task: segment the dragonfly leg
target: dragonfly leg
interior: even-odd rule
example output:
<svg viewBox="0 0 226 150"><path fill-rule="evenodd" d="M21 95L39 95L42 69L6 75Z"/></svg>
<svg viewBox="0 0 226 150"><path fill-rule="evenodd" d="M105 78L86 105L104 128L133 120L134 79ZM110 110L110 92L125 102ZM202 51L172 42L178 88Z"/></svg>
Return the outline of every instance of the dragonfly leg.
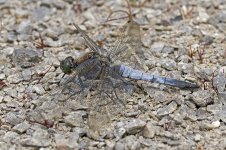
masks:
<svg viewBox="0 0 226 150"><path fill-rule="evenodd" d="M63 93L67 95L70 95L63 100L67 100L69 99L73 96L79 94L83 91L84 91L85 87L80 77L78 76L74 76L70 78L64 83L63 82L63 86L62 93ZM76 87L77 88L75 89L75 87L73 86L70 85L74 85L75 81L76 83L79 87ZM78 81L76 81L76 79L77 77ZM76 89L78 89L77 90L76 92Z"/></svg>
<svg viewBox="0 0 226 150"><path fill-rule="evenodd" d="M120 99L115 89L116 89L116 87L113 82L110 78L107 78L108 80L109 81L105 83L109 83L112 88L111 94L114 95L115 95L116 98L124 107L125 105L122 100L123 99ZM117 104L117 103L113 97L114 96L110 96L106 91L105 94L111 99L113 99L111 100L115 103L113 104Z"/></svg>

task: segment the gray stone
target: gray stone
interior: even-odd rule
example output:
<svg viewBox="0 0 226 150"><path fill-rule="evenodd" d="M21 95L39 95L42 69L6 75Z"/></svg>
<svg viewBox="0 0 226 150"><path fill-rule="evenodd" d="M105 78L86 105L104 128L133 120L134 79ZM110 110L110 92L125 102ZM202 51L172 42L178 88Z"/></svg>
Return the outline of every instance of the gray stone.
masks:
<svg viewBox="0 0 226 150"><path fill-rule="evenodd" d="M40 62L42 58L42 53L41 51L37 51L29 49L25 49L21 48L23 49L15 49L13 55L13 60L14 64L21 67L22 68L26 68L34 66L35 64Z"/></svg>
<svg viewBox="0 0 226 150"><path fill-rule="evenodd" d="M78 147L78 143L77 143L79 138L85 135L86 133L87 135L87 131L85 129L81 128L77 128L72 130L78 130L76 131L75 131L69 134L68 137L68 145L70 148L74 148Z"/></svg>
<svg viewBox="0 0 226 150"><path fill-rule="evenodd" d="M206 9L201 7L198 7L198 14L199 14L197 18L197 21L202 23L206 23L208 21L209 17L209 16L206 11Z"/></svg>
<svg viewBox="0 0 226 150"><path fill-rule="evenodd" d="M204 129L211 130L215 128L218 128L220 126L220 122L219 121L215 121L211 123L210 123L206 121L202 121L199 126L200 126L201 129Z"/></svg>
<svg viewBox="0 0 226 150"><path fill-rule="evenodd" d="M169 70L175 70L176 68L176 62L170 59L163 59L162 61L161 59L160 65L161 63L161 67L166 69Z"/></svg>
<svg viewBox="0 0 226 150"><path fill-rule="evenodd" d="M155 131L156 129L154 125L150 122L148 122L144 128L143 131L143 136L147 138L153 138L155 135Z"/></svg>
<svg viewBox="0 0 226 150"><path fill-rule="evenodd" d="M19 134L15 132L11 131L7 132L3 137L3 141L5 141L7 143L15 143L18 139L19 141Z"/></svg>
<svg viewBox="0 0 226 150"><path fill-rule="evenodd" d="M138 140L134 135L128 135L130 136L126 136L125 138L119 140L115 145L115 150L130 149L134 150L142 148L141 147L140 142Z"/></svg>
<svg viewBox="0 0 226 150"><path fill-rule="evenodd" d="M24 81L29 81L31 79L32 75L32 71L29 69L24 69L21 74Z"/></svg>
<svg viewBox="0 0 226 150"><path fill-rule="evenodd" d="M152 40L149 34L147 35L142 36L142 40L141 38L142 42L142 43L145 47L150 48L153 41Z"/></svg>
<svg viewBox="0 0 226 150"><path fill-rule="evenodd" d="M76 111L78 112L73 112L69 113L69 115L64 118L65 123L69 125L69 126L78 127L82 127L84 126L83 115L84 117L84 112L80 111Z"/></svg>
<svg viewBox="0 0 226 150"><path fill-rule="evenodd" d="M19 113L15 112L10 112L8 113L7 114L5 120L6 122L12 125L16 125L22 122L23 120L23 118Z"/></svg>
<svg viewBox="0 0 226 150"><path fill-rule="evenodd" d="M186 119L188 119L192 121L196 121L197 119L196 109L195 108L191 108L186 105L182 105L179 110L180 110L179 113L180 114Z"/></svg>
<svg viewBox="0 0 226 150"><path fill-rule="evenodd" d="M57 147L61 147L62 145L62 147L67 145L68 143L68 139L66 139L66 137L64 135L60 134L55 134L54 137L55 142ZM77 142L75 141L74 141L75 143Z"/></svg>
<svg viewBox="0 0 226 150"><path fill-rule="evenodd" d="M193 71L193 67L194 67L192 63L185 63L182 62L178 63L178 67L180 71L181 70L185 73L191 73Z"/></svg>
<svg viewBox="0 0 226 150"><path fill-rule="evenodd" d="M220 119L225 123L226 123L226 106L224 106L222 110L219 114L220 115Z"/></svg>
<svg viewBox="0 0 226 150"><path fill-rule="evenodd" d="M51 14L51 9L47 7L37 7L32 13L31 20L34 21L42 21L47 18L44 18Z"/></svg>
<svg viewBox="0 0 226 150"><path fill-rule="evenodd" d="M163 118L159 121L158 122L158 126L155 127L161 126L164 126L169 123L170 123L170 119L169 116L166 116L162 117ZM157 131L156 129L156 136L159 132L158 129Z"/></svg>
<svg viewBox="0 0 226 150"><path fill-rule="evenodd" d="M32 29L31 22L28 20L24 21L22 21L19 25L17 31L19 34L26 34L31 35Z"/></svg>
<svg viewBox="0 0 226 150"><path fill-rule="evenodd" d="M146 124L144 121L137 119L131 119L127 121L126 121L124 126L126 130L127 133L130 134L134 134L139 133L142 129L143 131L143 129Z"/></svg>
<svg viewBox="0 0 226 150"><path fill-rule="evenodd" d="M58 106L60 105L57 106L53 109L49 109L51 110L47 109L45 109L43 110L48 110L46 115L46 117L47 115L49 119L53 120L57 120L62 119L62 117L63 113L67 111L67 109L66 109L62 106Z"/></svg>
<svg viewBox="0 0 226 150"><path fill-rule="evenodd" d="M212 67L207 66L209 67L205 66L207 65L201 64L199 66L195 66L195 68L194 69L197 75L198 76L204 80L208 80L206 81L210 80L210 76L211 78L214 73L214 69L215 71L216 69L214 66ZM198 45L197 47L199 47Z"/></svg>
<svg viewBox="0 0 226 150"><path fill-rule="evenodd" d="M186 105L182 105L179 109L179 112L178 110L174 116L173 114L173 119L174 117L177 118L178 116L176 115L181 115L182 118L179 117L180 120L181 119L188 119L192 121L196 121L197 119L196 115L197 117L197 115L195 110L193 109L192 109ZM183 121L182 122L183 124Z"/></svg>
<svg viewBox="0 0 226 150"><path fill-rule="evenodd" d="M14 100L7 102L6 106L10 108L14 108L19 109L19 102L18 102Z"/></svg>
<svg viewBox="0 0 226 150"><path fill-rule="evenodd" d="M199 142L201 140L202 136L200 134L196 134L194 140L196 141L194 142Z"/></svg>
<svg viewBox="0 0 226 150"><path fill-rule="evenodd" d="M2 137L4 137L2 136L6 134L6 131L2 129L0 131L0 137ZM0 138L0 139L1 139L2 138Z"/></svg>
<svg viewBox="0 0 226 150"><path fill-rule="evenodd" d="M178 140L182 137L181 136L180 134L170 133L172 132L162 130L162 131L158 133L160 136L166 137L172 140Z"/></svg>
<svg viewBox="0 0 226 150"><path fill-rule="evenodd" d="M155 144L155 142L151 139L148 138L146 139L141 136L139 139L139 142L143 145L147 147L152 147L153 148Z"/></svg>
<svg viewBox="0 0 226 150"><path fill-rule="evenodd" d="M157 90L152 88L146 87L144 89L146 93L147 91L148 95L152 96L154 101L159 102L159 103L164 102L168 100L167 97L169 95L167 95L162 91Z"/></svg>
<svg viewBox="0 0 226 150"><path fill-rule="evenodd" d="M207 119L210 115L211 114L207 112L206 109L201 107L202 108L199 108L196 112L197 120L203 120Z"/></svg>
<svg viewBox="0 0 226 150"><path fill-rule="evenodd" d="M14 99L11 97L12 96L6 95L2 98L2 101L7 102L7 103L12 101Z"/></svg>
<svg viewBox="0 0 226 150"><path fill-rule="evenodd" d="M181 144L181 141L177 140L171 140L165 139L167 140L163 140L162 142L170 146L177 146Z"/></svg>
<svg viewBox="0 0 226 150"><path fill-rule="evenodd" d="M75 135L75 134L79 136L77 137L81 137L87 134L87 130L83 128L76 127L74 128L73 129L73 133L72 131L71 135Z"/></svg>
<svg viewBox="0 0 226 150"><path fill-rule="evenodd" d="M44 0L46 1L42 1L42 4L46 6L50 7L54 6L59 9L63 9L65 6L65 2L64 1L56 0Z"/></svg>
<svg viewBox="0 0 226 150"><path fill-rule="evenodd" d="M204 107L212 103L213 103L213 93L211 91L207 90L200 90L195 92L192 94L193 99L192 97L192 99L195 103L197 106Z"/></svg>
<svg viewBox="0 0 226 150"><path fill-rule="evenodd" d="M221 127L220 126L220 121L216 120L218 121L214 121L210 124L215 128Z"/></svg>
<svg viewBox="0 0 226 150"><path fill-rule="evenodd" d="M26 34L19 34L17 37L18 42L19 41L23 41L28 40L30 39L30 35Z"/></svg>
<svg viewBox="0 0 226 150"><path fill-rule="evenodd" d="M22 18L27 17L29 15L29 11L25 9L17 7L17 9L15 11L15 15Z"/></svg>
<svg viewBox="0 0 226 150"><path fill-rule="evenodd" d="M58 39L60 34L63 34L65 31L64 32L63 28L50 28L46 30L45 33L47 36L53 39Z"/></svg>
<svg viewBox="0 0 226 150"><path fill-rule="evenodd" d="M23 122L19 124L17 124L17 125L13 127L13 130L21 134L22 133L23 133L28 129L29 129L31 125L29 124L27 123L29 122L24 121L26 122Z"/></svg>
<svg viewBox="0 0 226 150"><path fill-rule="evenodd" d="M106 141L106 149L113 150L114 150L115 146L115 142L113 141Z"/></svg>
<svg viewBox="0 0 226 150"><path fill-rule="evenodd" d="M46 42L45 42L48 46L53 47L59 47L63 46L65 41L57 40L55 40L51 38L47 37L46 40Z"/></svg>
<svg viewBox="0 0 226 150"><path fill-rule="evenodd" d="M226 91L222 92L219 92L218 95L219 99L222 104L226 105Z"/></svg>
<svg viewBox="0 0 226 150"><path fill-rule="evenodd" d="M226 14L225 12L221 12L217 13L209 18L208 23L212 24L213 26L218 27L223 23L221 22L225 22L226 18L225 16Z"/></svg>
<svg viewBox="0 0 226 150"><path fill-rule="evenodd" d="M220 148L224 148L225 150L226 146L226 139L222 139L224 140L220 141L219 146Z"/></svg>
<svg viewBox="0 0 226 150"><path fill-rule="evenodd" d="M226 79L224 76L217 76L213 78L213 85L216 89L217 87L218 92L224 92L225 91Z"/></svg>
<svg viewBox="0 0 226 150"><path fill-rule="evenodd" d="M178 63L178 67L183 66L185 64L189 64L190 58L188 55L181 54L181 56L176 60L180 61Z"/></svg>
<svg viewBox="0 0 226 150"><path fill-rule="evenodd" d="M21 139L21 144L25 146L43 147L45 147L50 146L51 142L51 140L50 136L47 131L39 128L37 129L36 130L31 137L28 137L24 139Z"/></svg>
<svg viewBox="0 0 226 150"><path fill-rule="evenodd" d="M137 111L133 111L135 112L129 112L124 115L127 117L134 117L138 115L140 113Z"/></svg>
<svg viewBox="0 0 226 150"><path fill-rule="evenodd" d="M151 51L155 53L161 53L165 45L165 43L161 42L155 42L151 47Z"/></svg>
<svg viewBox="0 0 226 150"><path fill-rule="evenodd" d="M174 121L178 124L182 124L184 121L185 115L183 115L180 113L180 109L179 111L176 111L173 115L173 117Z"/></svg>
<svg viewBox="0 0 226 150"><path fill-rule="evenodd" d="M3 150L14 150L19 148L20 147L15 144L11 143L0 142L0 149Z"/></svg>
<svg viewBox="0 0 226 150"><path fill-rule="evenodd" d="M42 85L41 84L37 84L33 86L33 91L38 94L41 95L45 93L45 91Z"/></svg>
<svg viewBox="0 0 226 150"><path fill-rule="evenodd" d="M125 148L124 143L120 142L117 142L114 147L115 150L124 150Z"/></svg>
<svg viewBox="0 0 226 150"><path fill-rule="evenodd" d="M190 101L185 101L185 104L191 109L196 109L196 106L194 102Z"/></svg>
<svg viewBox="0 0 226 150"><path fill-rule="evenodd" d="M17 73L10 75L7 77L7 81L10 83L14 84L18 84L19 82L23 81L23 77L22 77L21 73Z"/></svg>
<svg viewBox="0 0 226 150"><path fill-rule="evenodd" d="M200 39L200 43L203 43L205 45L211 45L213 43L214 39L213 37L209 36L205 36Z"/></svg>
<svg viewBox="0 0 226 150"><path fill-rule="evenodd" d="M8 95L14 98L17 97L18 93L16 89L9 88L5 88L4 90L6 93Z"/></svg>
<svg viewBox="0 0 226 150"><path fill-rule="evenodd" d="M121 139L126 133L126 129L123 127L119 127L114 130L114 135L116 138L117 139Z"/></svg>
<svg viewBox="0 0 226 150"><path fill-rule="evenodd" d="M0 74L0 80L6 79L5 78L5 74L1 73Z"/></svg>
<svg viewBox="0 0 226 150"><path fill-rule="evenodd" d="M0 4L5 4L7 1L8 0L0 0Z"/></svg>
<svg viewBox="0 0 226 150"><path fill-rule="evenodd" d="M164 53L165 53L169 54L174 52L174 47L168 46L164 46L163 50L161 51Z"/></svg>
<svg viewBox="0 0 226 150"><path fill-rule="evenodd" d="M215 104L211 105L208 105L207 107L207 111L212 113L213 114L217 114L221 112L222 110L222 104Z"/></svg>
<svg viewBox="0 0 226 150"><path fill-rule="evenodd" d="M177 109L177 103L174 101L173 101L165 107L164 108L160 108L157 110L157 114L158 116L162 116L167 115L173 112Z"/></svg>
<svg viewBox="0 0 226 150"><path fill-rule="evenodd" d="M49 110L58 109L60 113L63 106L61 106L54 101L52 101L48 98L46 96L42 96L41 95L40 100L44 101L43 102L40 108L44 110Z"/></svg>
<svg viewBox="0 0 226 150"><path fill-rule="evenodd" d="M6 36L7 36L7 42L11 43L12 42L16 41L17 39L16 33L11 31L12 32L8 32Z"/></svg>

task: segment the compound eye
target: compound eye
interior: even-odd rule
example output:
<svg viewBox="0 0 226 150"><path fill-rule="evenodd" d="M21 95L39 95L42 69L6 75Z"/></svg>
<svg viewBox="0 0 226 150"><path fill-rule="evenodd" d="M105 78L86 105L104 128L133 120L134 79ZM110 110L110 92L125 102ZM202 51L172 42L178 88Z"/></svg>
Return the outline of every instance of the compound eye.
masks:
<svg viewBox="0 0 226 150"><path fill-rule="evenodd" d="M68 57L67 57L63 60L60 62L60 67L63 73L64 72L66 74L70 74L72 72L72 68L75 67L74 59L70 56Z"/></svg>

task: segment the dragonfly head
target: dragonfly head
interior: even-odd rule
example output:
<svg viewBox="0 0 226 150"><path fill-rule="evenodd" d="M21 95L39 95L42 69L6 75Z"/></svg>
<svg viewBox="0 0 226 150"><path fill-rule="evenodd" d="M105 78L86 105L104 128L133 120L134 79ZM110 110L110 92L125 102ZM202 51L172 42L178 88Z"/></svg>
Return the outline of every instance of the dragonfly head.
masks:
<svg viewBox="0 0 226 150"><path fill-rule="evenodd" d="M63 60L60 62L60 67L63 73L64 72L65 74L69 74L72 73L72 70L75 66L74 59L70 56L68 57L67 57Z"/></svg>

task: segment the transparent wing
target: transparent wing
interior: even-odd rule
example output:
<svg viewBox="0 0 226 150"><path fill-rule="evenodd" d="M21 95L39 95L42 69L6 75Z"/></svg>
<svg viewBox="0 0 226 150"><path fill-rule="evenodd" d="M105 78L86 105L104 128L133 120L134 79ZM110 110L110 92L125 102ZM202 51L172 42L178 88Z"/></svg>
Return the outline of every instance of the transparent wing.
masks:
<svg viewBox="0 0 226 150"><path fill-rule="evenodd" d="M132 20L130 20L130 21L126 23L121 32L120 35L119 39L116 42L114 46L110 51L109 54L110 58L112 58L112 61L118 63L118 61L123 62L123 63L132 67L135 69L138 69L147 70L147 67L144 62L145 58L143 49L142 48L141 35L140 28L139 24Z"/></svg>
<svg viewBox="0 0 226 150"><path fill-rule="evenodd" d="M93 51L99 54L103 54L104 49L103 49L98 46L97 45L82 29L77 25L75 23L74 26L81 35L85 40L87 45L91 50L92 51Z"/></svg>
<svg viewBox="0 0 226 150"><path fill-rule="evenodd" d="M89 126L93 131L97 131L100 129L106 128L110 126L111 121L123 113L124 109L125 109L126 101L131 95L133 91L133 86L128 82L121 78L116 76L108 76L106 77L102 80L98 82L94 88L95 89L97 89L96 93L93 91L96 94L92 94L91 106L95 106L91 110L91 112L88 120Z"/></svg>
<svg viewBox="0 0 226 150"><path fill-rule="evenodd" d="M125 101L129 98L132 93L133 87L129 82L120 76L115 73L111 67L103 69L100 64L96 64L88 70L84 68L83 71L78 74L74 74L67 78L57 87L60 90L56 90L54 96L55 100L62 101L72 100L75 101L77 105L81 105L87 107L89 110L88 125L92 131L97 131L100 129L107 128L111 122L112 119L123 111L126 103Z"/></svg>

